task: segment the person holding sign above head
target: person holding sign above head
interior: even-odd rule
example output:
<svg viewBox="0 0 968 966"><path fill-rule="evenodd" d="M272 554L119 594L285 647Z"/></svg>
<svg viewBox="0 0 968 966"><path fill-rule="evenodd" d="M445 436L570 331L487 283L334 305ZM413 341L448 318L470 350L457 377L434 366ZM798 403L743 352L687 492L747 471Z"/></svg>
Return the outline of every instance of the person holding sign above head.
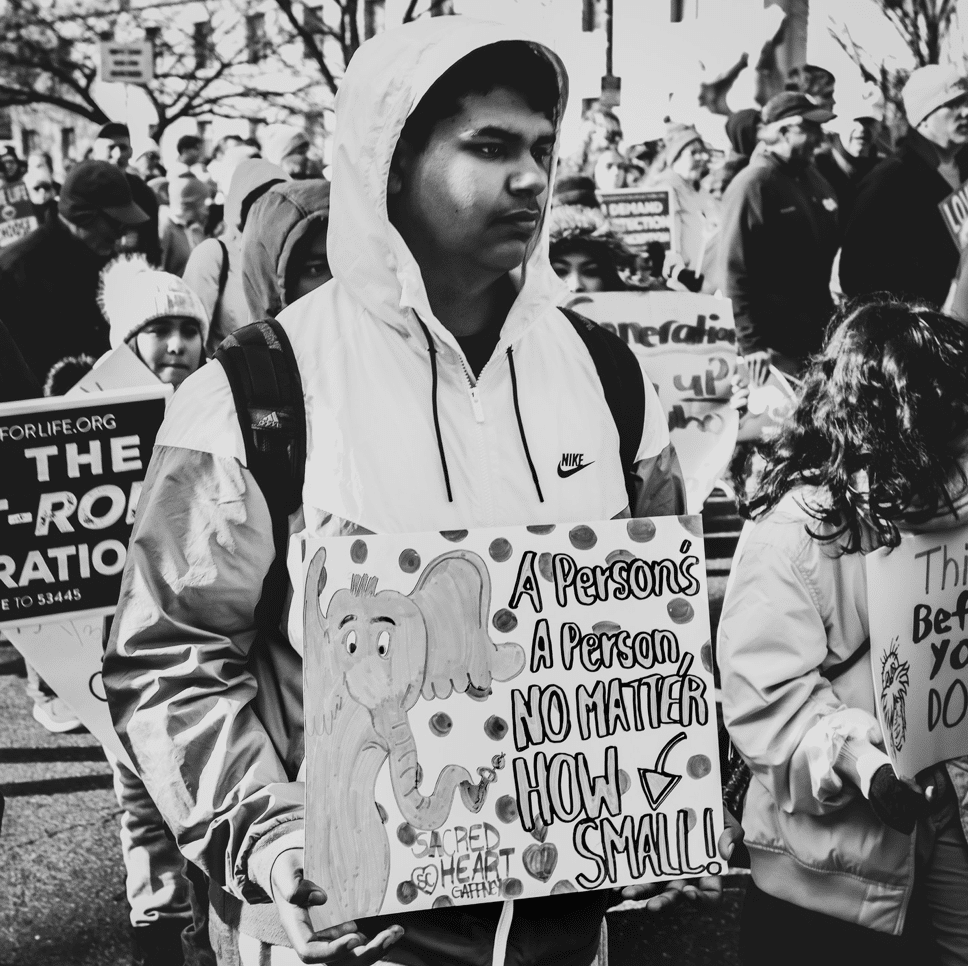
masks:
<svg viewBox="0 0 968 966"><path fill-rule="evenodd" d="M741 946L745 966L774 963L781 947L783 963L839 966L864 961L897 964L936 962L949 966L968 963L968 759L955 759L918 773L916 781L897 779L885 749L872 673L866 556L878 547L896 548L906 531L934 532L963 525L968 504L968 327L923 305L884 300L848 307L807 375L800 401L779 436L749 507L754 526L741 547L723 609L719 639L724 721L734 744L753 769L743 817L753 876L743 915Z"/></svg>
<svg viewBox="0 0 968 966"><path fill-rule="evenodd" d="M587 966L596 956L606 900L601 893L549 897L521 905L476 905L338 925L316 933L309 913L341 884L319 885L303 876L306 816L300 606L286 613L293 586L302 586L300 560L290 574L272 567L289 531L313 536L450 530L514 522L585 519L682 512L682 487L663 412L648 379L637 389L640 420L628 487L622 469L618 433L584 341L555 304L563 290L548 261L545 213L568 80L556 55L501 26L446 16L383 32L360 47L347 68L338 96L327 252L334 278L282 310L279 327L252 325L229 337L213 364L188 379L176 395L157 441L129 552L119 608L103 665L105 685L116 726L182 849L212 880L212 934L221 962L446 963L501 962ZM305 477L288 520L284 489L260 489L249 419L270 430L285 413L246 411L242 430L227 354L258 334L284 369L285 341L291 344L306 412ZM661 907L676 897L716 898L721 882L713 878L678 884L650 900ZM557 474L564 452L584 451L582 472ZM281 511L281 543L272 533Z"/></svg>

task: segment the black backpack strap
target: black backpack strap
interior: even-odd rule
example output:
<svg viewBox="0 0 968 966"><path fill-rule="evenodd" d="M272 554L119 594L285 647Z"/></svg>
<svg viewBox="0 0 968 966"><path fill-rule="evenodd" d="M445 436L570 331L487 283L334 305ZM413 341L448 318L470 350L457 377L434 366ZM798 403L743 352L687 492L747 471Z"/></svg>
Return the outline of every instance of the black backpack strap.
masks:
<svg viewBox="0 0 968 966"><path fill-rule="evenodd" d="M213 318L217 312L226 287L227 280L230 266L229 261L229 255L227 247L221 239L216 239L221 250L221 260L219 274L217 296L213 311Z"/></svg>
<svg viewBox="0 0 968 966"><path fill-rule="evenodd" d="M275 319L269 318L240 328L226 338L216 351L215 357L224 368L232 391L244 443L247 465L266 499L272 523L275 558L265 579L261 598L256 610L256 619L259 627L279 627L287 586L286 555L289 533L289 516L301 506L306 454L306 424L304 400L300 377L291 344L283 328Z"/></svg>
<svg viewBox="0 0 968 966"><path fill-rule="evenodd" d="M634 502L634 468L641 441L645 417L645 388L642 370L634 353L621 338L571 309L561 308L562 313L566 316L584 343L592 359L601 382L605 398L619 434L621 462L630 502Z"/></svg>

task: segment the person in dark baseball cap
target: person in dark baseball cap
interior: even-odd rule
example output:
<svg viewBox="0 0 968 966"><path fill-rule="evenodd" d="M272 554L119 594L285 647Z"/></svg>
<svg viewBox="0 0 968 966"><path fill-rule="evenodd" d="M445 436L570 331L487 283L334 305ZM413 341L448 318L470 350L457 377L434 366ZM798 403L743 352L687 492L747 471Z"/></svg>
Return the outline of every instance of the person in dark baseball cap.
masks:
<svg viewBox="0 0 968 966"><path fill-rule="evenodd" d="M146 213L134 203L124 172L107 161L90 160L76 165L64 180L55 218L0 251L0 316L38 382L42 385L51 366L61 357L85 354L97 357L109 348L108 326L96 302L101 269L115 253L122 238L146 220Z"/></svg>
<svg viewBox="0 0 968 966"><path fill-rule="evenodd" d="M149 217L133 200L128 182L124 174L117 166L106 161L91 160L82 162L73 168L66 178L62 188L58 206L59 213L72 233L97 254L107 258L114 253L117 243L128 231L147 221Z"/></svg>
<svg viewBox="0 0 968 966"><path fill-rule="evenodd" d="M762 109L761 116L764 125L770 125L784 120L789 121L794 120L822 124L834 118L834 113L816 102L805 94L793 91L784 91L772 97Z"/></svg>

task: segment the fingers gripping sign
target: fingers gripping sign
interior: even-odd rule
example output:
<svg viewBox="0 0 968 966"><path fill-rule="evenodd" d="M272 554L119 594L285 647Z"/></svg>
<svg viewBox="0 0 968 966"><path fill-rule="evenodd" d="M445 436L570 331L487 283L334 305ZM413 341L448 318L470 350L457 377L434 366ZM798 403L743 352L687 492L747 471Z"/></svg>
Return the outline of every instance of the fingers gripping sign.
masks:
<svg viewBox="0 0 968 966"><path fill-rule="evenodd" d="M699 878L677 879L668 882L629 886L621 890L622 899L644 902L644 908L651 913L661 912L685 900L701 905L714 905L721 901L723 893L723 881L721 875L710 875ZM718 849L721 857L728 862L739 845L742 849L743 829L731 814L726 810L726 825L718 840Z"/></svg>
<svg viewBox="0 0 968 966"><path fill-rule="evenodd" d="M310 913L311 907L324 905L327 901L325 891L303 876L303 849L295 848L281 853L273 863L270 878L272 896L278 910L281 922L297 955L304 963L322 963L336 965L366 966L381 959L386 950L404 934L401 927L393 926L368 941L351 920L317 932L312 924Z"/></svg>

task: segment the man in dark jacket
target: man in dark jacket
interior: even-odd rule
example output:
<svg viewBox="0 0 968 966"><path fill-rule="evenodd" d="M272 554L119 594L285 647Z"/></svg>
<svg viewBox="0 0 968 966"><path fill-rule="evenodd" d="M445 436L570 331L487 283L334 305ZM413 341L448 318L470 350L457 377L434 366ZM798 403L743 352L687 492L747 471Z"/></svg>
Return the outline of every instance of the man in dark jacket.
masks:
<svg viewBox="0 0 968 966"><path fill-rule="evenodd" d="M133 202L126 178L116 166L104 161L87 161L75 166L65 180L58 204L58 216L0 253L0 315L37 381L42 384L51 366L65 356L88 354L97 356L109 349L108 326L98 307L97 296L100 270L114 254L119 239L129 230L145 222L146 214Z"/></svg>
<svg viewBox="0 0 968 966"><path fill-rule="evenodd" d="M829 281L838 239L837 202L832 188L812 164L812 157L822 138L821 124L835 116L802 93L787 91L774 96L763 108L760 138L764 146L728 187L723 200L721 255L725 294L731 299L741 354L746 358L754 386L763 382L771 363L790 373L798 373L808 356L819 349L832 308Z"/></svg>
<svg viewBox="0 0 968 966"><path fill-rule="evenodd" d="M815 156L815 166L833 188L838 201L841 232L845 231L861 185L864 179L882 159L877 153L875 143L881 127L878 107L870 103L860 103L842 108L828 142L829 150Z"/></svg>
<svg viewBox="0 0 968 966"><path fill-rule="evenodd" d="M968 88L964 77L950 69L931 64L913 72L903 91L905 111L911 129L894 156L880 163L862 182L852 215L846 230L840 264L840 282L845 295L856 296L882 291L943 306L958 267L959 253L937 206L968 177L968 154L963 149L968 141Z"/></svg>
<svg viewBox="0 0 968 966"><path fill-rule="evenodd" d="M92 158L115 164L125 175L135 204L144 211L149 219L133 231L122 246L125 251L134 251L142 253L152 265L160 266L159 207L154 192L141 177L129 169L128 165L132 155L130 132L126 125L114 121L102 126L92 147Z"/></svg>

